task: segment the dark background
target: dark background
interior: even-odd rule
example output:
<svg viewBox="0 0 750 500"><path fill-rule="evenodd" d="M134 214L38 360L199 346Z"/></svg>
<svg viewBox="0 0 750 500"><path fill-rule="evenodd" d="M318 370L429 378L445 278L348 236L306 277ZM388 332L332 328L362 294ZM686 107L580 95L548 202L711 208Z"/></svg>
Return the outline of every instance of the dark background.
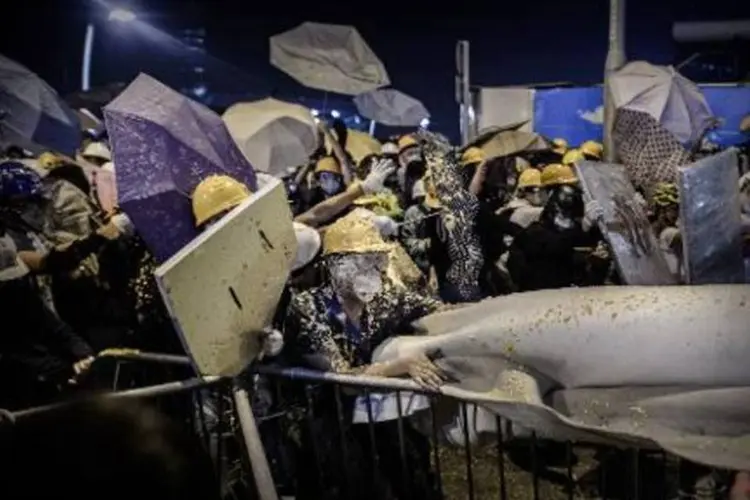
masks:
<svg viewBox="0 0 750 500"><path fill-rule="evenodd" d="M127 5L145 22L158 29L106 22L106 5L100 0L31 0L4 5L4 27L0 32L0 53L20 62L39 74L63 94L79 89L81 54L86 23L92 21L97 26L91 84L130 80L140 71L148 72L172 86L188 92L197 85L191 67L204 67L199 79L208 91L202 98L217 108L236 99L273 95L288 99L306 98L311 107L350 106L348 98L305 89L268 64L268 37L291 28L305 20L355 25L384 63L395 87L422 100L433 115L433 127L455 138L458 128L457 107L454 100L455 42L461 38L471 41L471 76L473 85L507 85L565 81L584 84L601 82L607 47L608 0L491 2L341 2L304 3L239 0L150 0L107 2L110 6ZM628 59L643 59L662 64L677 63L687 52L672 41L671 25L678 20L720 20L750 18L750 2L742 0L681 1L675 0L628 0L626 46ZM204 51L184 48L185 29L204 29Z"/></svg>

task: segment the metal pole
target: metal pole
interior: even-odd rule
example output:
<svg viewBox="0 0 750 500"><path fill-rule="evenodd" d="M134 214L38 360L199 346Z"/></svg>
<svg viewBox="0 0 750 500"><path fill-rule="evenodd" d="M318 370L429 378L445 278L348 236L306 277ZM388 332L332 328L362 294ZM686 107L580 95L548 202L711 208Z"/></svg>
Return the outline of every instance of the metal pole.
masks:
<svg viewBox="0 0 750 500"><path fill-rule="evenodd" d="M369 126L369 135L374 137L375 130L376 128L376 124L375 120L371 120Z"/></svg>
<svg viewBox="0 0 750 500"><path fill-rule="evenodd" d="M456 85L456 99L459 105L460 121L460 128L462 144L468 143L471 139L471 122L470 109L471 105L470 80L470 65L469 61L470 55L470 46L468 41L462 40L457 43L456 52L456 64L457 68Z"/></svg>
<svg viewBox="0 0 750 500"><path fill-rule="evenodd" d="M236 409L255 482L258 495L260 500L278 500L278 495L276 491L274 482L263 446L257 427L247 393L240 385L238 380L234 382L233 393Z"/></svg>
<svg viewBox="0 0 750 500"><path fill-rule="evenodd" d="M625 44L625 22L626 0L610 0L609 37L608 51L605 64L604 81L604 120L603 141L606 161L613 162L617 160L613 142L612 133L615 115L615 108L610 89L610 78L612 73L620 68L626 63Z"/></svg>
<svg viewBox="0 0 750 500"><path fill-rule="evenodd" d="M90 88L90 74L92 58L92 53L95 34L95 28L93 23L88 23L86 29L83 50L82 62L81 87L82 91L88 91Z"/></svg>

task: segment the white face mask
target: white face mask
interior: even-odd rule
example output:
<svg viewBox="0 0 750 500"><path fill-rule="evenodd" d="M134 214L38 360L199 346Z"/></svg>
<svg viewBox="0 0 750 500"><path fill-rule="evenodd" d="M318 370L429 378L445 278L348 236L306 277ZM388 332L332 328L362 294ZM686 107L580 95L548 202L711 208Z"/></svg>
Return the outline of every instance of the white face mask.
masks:
<svg viewBox="0 0 750 500"><path fill-rule="evenodd" d="M327 194L330 195L334 194L339 191L340 186L339 182L335 179L330 178L326 177L321 179L320 182L321 189Z"/></svg>
<svg viewBox="0 0 750 500"><path fill-rule="evenodd" d="M554 221L555 226L561 229L570 229L575 226L575 221L571 218L566 217L559 214L555 216Z"/></svg>
<svg viewBox="0 0 750 500"><path fill-rule="evenodd" d="M380 274L373 274L371 275L359 275L354 278L352 285L352 292L358 299L364 303L370 303L381 290L383 285Z"/></svg>

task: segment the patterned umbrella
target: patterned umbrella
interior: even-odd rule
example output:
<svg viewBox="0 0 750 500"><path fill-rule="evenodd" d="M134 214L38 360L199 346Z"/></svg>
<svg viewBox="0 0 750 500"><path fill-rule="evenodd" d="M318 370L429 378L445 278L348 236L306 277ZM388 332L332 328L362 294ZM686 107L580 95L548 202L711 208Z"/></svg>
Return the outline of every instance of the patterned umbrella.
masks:
<svg viewBox="0 0 750 500"><path fill-rule="evenodd" d="M75 114L49 85L32 72L14 61L0 55L0 143L6 146L15 145L39 153L49 149L73 156L80 145L81 135L78 119Z"/></svg>
<svg viewBox="0 0 750 500"><path fill-rule="evenodd" d="M428 119L430 115L424 105L418 100L406 94L394 89L378 89L355 97L354 102L360 114L369 119L388 126L402 127L418 127L424 119Z"/></svg>
<svg viewBox="0 0 750 500"><path fill-rule="evenodd" d="M652 117L681 143L688 146L694 145L715 122L713 115L701 91L696 84L681 75L671 66L656 66L640 60L628 64L614 74L610 86L616 107L644 113Z"/></svg>
<svg viewBox="0 0 750 500"><path fill-rule="evenodd" d="M156 259L161 262L169 258L197 235L192 213L191 196L194 189L201 180L212 174L228 175L246 184L253 192L256 188L256 177L252 168L235 144L221 118L208 108L187 98L147 75L141 74L129 85L127 89L103 110L114 158L119 205L131 219Z"/></svg>
<svg viewBox="0 0 750 500"><path fill-rule="evenodd" d="M291 30L270 38L270 58L271 64L286 73L304 86L315 89L349 95L357 95L387 85L391 82L383 65L356 29L351 26L305 22Z"/></svg>

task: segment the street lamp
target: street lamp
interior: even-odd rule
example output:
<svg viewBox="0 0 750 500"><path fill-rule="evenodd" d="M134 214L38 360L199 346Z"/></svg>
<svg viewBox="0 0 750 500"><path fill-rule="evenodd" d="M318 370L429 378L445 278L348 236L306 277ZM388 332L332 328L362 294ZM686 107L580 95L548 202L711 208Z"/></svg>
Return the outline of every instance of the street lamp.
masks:
<svg viewBox="0 0 750 500"><path fill-rule="evenodd" d="M83 50L81 82L81 89L87 92L90 88L90 78L92 55L95 33L95 27L93 22L88 22L86 29ZM119 8L110 10L107 20L111 22L115 22L128 23L136 20L137 16L130 10Z"/></svg>

